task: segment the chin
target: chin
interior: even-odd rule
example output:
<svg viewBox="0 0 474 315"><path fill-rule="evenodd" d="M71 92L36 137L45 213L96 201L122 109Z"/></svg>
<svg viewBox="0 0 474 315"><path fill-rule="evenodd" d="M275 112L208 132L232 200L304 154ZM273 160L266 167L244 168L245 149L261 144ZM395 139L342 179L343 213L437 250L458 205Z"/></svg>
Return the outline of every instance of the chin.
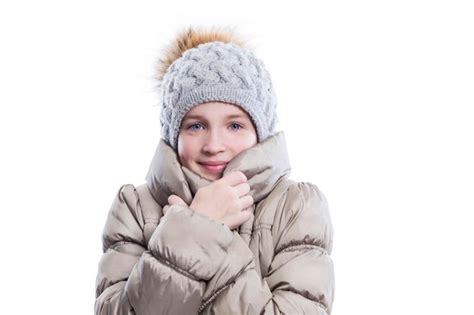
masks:
<svg viewBox="0 0 474 315"><path fill-rule="evenodd" d="M214 181L219 179L222 178L222 172L221 174L209 173L204 173L200 172L199 174L203 177L209 180Z"/></svg>
<svg viewBox="0 0 474 315"><path fill-rule="evenodd" d="M214 181L220 179L222 177L222 173L221 175L208 175L205 174L201 175L201 176L211 181Z"/></svg>
<svg viewBox="0 0 474 315"><path fill-rule="evenodd" d="M205 170L201 168L197 163L191 170L200 176L208 180L213 181L217 180L221 178L222 178L223 172L218 174L216 173L211 173L205 172Z"/></svg>

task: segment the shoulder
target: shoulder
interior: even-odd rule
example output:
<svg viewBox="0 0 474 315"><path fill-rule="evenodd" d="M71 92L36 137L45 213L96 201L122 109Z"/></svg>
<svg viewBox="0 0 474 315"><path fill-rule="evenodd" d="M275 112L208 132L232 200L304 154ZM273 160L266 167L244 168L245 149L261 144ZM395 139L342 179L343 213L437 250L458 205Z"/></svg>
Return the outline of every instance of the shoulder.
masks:
<svg viewBox="0 0 474 315"><path fill-rule="evenodd" d="M328 214L328 204L327 199L324 193L320 190L318 186L312 183L308 182L298 182L294 181L289 187L286 193L285 200L286 198L286 204L290 207L290 211L294 212L298 211L323 212Z"/></svg>
<svg viewBox="0 0 474 315"><path fill-rule="evenodd" d="M321 191L317 185L309 182L299 182L291 180L284 193L280 195L272 226L272 232L276 240L280 240L280 245L289 245L285 243L293 241L301 241L306 240L326 249L326 250L331 253L333 234L333 228L327 200L325 194Z"/></svg>
<svg viewBox="0 0 474 315"><path fill-rule="evenodd" d="M328 203L325 194L321 191L317 185L309 182L300 182L287 178L286 178L277 185L275 187L269 195L268 198L277 201L280 207L279 208L288 212L294 213L308 210L308 206L314 211L316 206L320 211L327 212L328 210Z"/></svg>
<svg viewBox="0 0 474 315"><path fill-rule="evenodd" d="M124 184L118 188L113 200L107 216L106 222L103 231L103 244L104 250L118 243L125 241L130 241L139 243L143 243L143 228L144 222L143 215L140 204L140 198L136 187L132 184Z"/></svg>
<svg viewBox="0 0 474 315"><path fill-rule="evenodd" d="M155 219L158 214L158 208L161 208L155 200L152 195L146 183L144 183L137 186L130 184L125 184L120 187L114 201L115 207L111 208L118 210L125 206L127 207L137 220L146 221L151 219Z"/></svg>

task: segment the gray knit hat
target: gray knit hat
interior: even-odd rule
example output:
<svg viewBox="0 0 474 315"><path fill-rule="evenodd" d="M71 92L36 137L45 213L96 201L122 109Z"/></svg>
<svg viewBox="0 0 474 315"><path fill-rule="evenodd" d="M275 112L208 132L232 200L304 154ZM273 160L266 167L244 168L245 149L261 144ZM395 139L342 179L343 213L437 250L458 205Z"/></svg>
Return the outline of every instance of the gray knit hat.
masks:
<svg viewBox="0 0 474 315"><path fill-rule="evenodd" d="M259 143L275 133L275 126L277 122L277 116L276 109L277 101L270 76L263 63L248 49L232 43L226 43L217 41L200 44L196 47L187 50L170 65L163 77L161 88L161 134L163 139L175 149L177 148L177 142L180 126L183 118L190 109L205 102L218 101L229 103L239 106L249 114L256 128Z"/></svg>

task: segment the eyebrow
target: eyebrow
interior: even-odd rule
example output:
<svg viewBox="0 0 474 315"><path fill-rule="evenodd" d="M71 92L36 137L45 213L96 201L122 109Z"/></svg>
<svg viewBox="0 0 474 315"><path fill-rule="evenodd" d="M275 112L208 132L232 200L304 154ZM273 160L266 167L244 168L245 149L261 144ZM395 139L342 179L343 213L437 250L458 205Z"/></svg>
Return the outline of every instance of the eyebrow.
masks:
<svg viewBox="0 0 474 315"><path fill-rule="evenodd" d="M231 114L233 115L228 115L224 118L229 119L240 118L244 118L246 117L242 114ZM185 120L192 119L200 119L205 120L205 118L203 116L194 114L196 115L190 115L185 118Z"/></svg>

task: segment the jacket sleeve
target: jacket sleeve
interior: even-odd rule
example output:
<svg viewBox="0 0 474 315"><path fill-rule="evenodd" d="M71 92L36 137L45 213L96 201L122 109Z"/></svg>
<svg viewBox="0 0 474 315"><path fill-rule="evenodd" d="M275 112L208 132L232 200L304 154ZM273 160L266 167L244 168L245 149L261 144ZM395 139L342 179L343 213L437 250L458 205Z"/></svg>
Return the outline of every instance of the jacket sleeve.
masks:
<svg viewBox="0 0 474 315"><path fill-rule="evenodd" d="M206 231L212 231L212 227L199 224L199 218L192 223L197 223L195 229L185 230L175 230L172 214L168 220L163 217L147 243L143 231L145 222L136 190L133 185L123 185L114 200L109 212L103 234L103 245L104 253L100 261L96 282L95 314L196 314L201 302L206 285L205 280L208 275L204 270L199 269L199 261L192 256L192 245L203 247L198 236ZM180 244L174 238L182 239L182 235L186 235L187 239ZM184 250L176 247L181 244ZM212 255L212 246L208 249ZM192 241L194 236L198 241ZM219 241L214 246L220 246Z"/></svg>
<svg viewBox="0 0 474 315"><path fill-rule="evenodd" d="M234 232L233 237L234 248L239 248L238 252L228 255L209 283L200 309L203 313L216 314L330 314L334 295L334 274L333 265L330 255L332 250L333 230L326 199L323 193L314 185L310 183L297 183L289 188L282 200L281 211L277 211L271 233L274 240L274 254L268 272L263 280L255 269L252 253L238 234Z"/></svg>

